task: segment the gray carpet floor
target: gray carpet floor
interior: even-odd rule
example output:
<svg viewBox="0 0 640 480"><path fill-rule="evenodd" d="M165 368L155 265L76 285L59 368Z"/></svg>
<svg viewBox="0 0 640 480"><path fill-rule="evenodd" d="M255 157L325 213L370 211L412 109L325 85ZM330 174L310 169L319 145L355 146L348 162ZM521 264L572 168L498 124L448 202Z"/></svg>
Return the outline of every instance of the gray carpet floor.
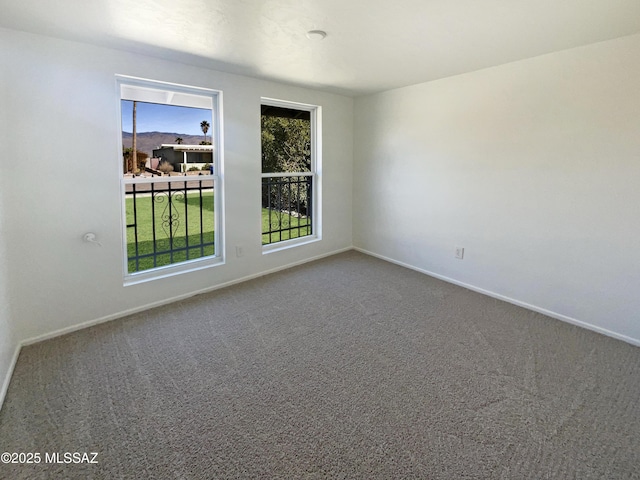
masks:
<svg viewBox="0 0 640 480"><path fill-rule="evenodd" d="M1 479L81 478L138 479L280 478L561 479L640 479L640 349L356 252L349 252L23 348L0 417L0 451L15 452L98 452L97 464L0 465Z"/></svg>

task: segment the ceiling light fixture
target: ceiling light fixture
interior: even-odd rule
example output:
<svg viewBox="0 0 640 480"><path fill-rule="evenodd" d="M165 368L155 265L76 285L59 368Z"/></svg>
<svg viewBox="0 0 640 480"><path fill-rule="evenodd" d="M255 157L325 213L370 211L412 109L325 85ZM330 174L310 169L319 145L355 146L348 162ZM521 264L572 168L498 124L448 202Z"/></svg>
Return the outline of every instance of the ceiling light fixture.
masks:
<svg viewBox="0 0 640 480"><path fill-rule="evenodd" d="M320 30L311 30L306 33L307 38L314 41L320 41L324 39L327 35L326 31Z"/></svg>

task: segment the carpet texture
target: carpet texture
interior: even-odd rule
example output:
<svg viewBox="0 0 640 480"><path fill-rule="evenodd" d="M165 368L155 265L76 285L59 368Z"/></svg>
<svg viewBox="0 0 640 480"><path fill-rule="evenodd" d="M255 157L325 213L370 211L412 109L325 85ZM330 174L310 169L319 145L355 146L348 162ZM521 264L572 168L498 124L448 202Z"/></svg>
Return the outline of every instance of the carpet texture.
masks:
<svg viewBox="0 0 640 480"><path fill-rule="evenodd" d="M640 349L356 252L349 252L23 348L0 417L0 451L16 452L98 452L97 464L0 465L1 479L88 478L107 479L319 478L370 479L385 478L458 479L640 479Z"/></svg>

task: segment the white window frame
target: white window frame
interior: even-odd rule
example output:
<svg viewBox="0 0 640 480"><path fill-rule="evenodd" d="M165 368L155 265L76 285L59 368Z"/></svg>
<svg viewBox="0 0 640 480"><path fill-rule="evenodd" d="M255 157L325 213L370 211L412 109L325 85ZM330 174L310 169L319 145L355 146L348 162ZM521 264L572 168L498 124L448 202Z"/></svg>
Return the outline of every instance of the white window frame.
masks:
<svg viewBox="0 0 640 480"><path fill-rule="evenodd" d="M270 98L261 97L261 105L271 106L310 112L311 144L311 161L310 172L281 172L261 173L261 178L284 176L312 176L312 234L293 239L276 242L266 245L262 245L262 253L267 254L288 249L294 247L319 241L322 239L322 107L318 105L307 104ZM259 225L262 225L262 210L260 209ZM262 227L260 227L261 237L262 239Z"/></svg>
<svg viewBox="0 0 640 480"><path fill-rule="evenodd" d="M121 222L123 244L123 271L124 285L127 286L220 265L225 263L224 207L224 179L222 109L222 91L120 75L116 75L118 114L118 142L120 193L122 213ZM214 188L214 255L171 264L137 272L129 273L128 268L126 213L126 185L131 183L174 182L184 181L184 177L163 177L133 180L124 178L123 163L121 159L123 150L122 139L122 117L121 100L134 100L171 105L201 108L212 108L212 126L211 131L213 149L212 156L214 175L209 175L205 178L213 180Z"/></svg>

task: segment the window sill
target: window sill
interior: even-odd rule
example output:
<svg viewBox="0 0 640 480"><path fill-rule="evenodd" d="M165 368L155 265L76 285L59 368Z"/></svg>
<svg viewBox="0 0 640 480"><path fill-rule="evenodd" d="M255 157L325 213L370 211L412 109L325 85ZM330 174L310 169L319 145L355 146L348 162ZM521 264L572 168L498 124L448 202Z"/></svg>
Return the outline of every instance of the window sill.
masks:
<svg viewBox="0 0 640 480"><path fill-rule="evenodd" d="M300 238L278 242L262 246L262 251L263 255L289 249L295 247L308 244L317 242L322 239L315 235L311 235Z"/></svg>
<svg viewBox="0 0 640 480"><path fill-rule="evenodd" d="M155 280L172 277L178 275L205 269L221 265L225 263L222 257L214 257L206 259L198 259L165 266L136 273L130 274L126 274L124 278L124 287L144 283Z"/></svg>

